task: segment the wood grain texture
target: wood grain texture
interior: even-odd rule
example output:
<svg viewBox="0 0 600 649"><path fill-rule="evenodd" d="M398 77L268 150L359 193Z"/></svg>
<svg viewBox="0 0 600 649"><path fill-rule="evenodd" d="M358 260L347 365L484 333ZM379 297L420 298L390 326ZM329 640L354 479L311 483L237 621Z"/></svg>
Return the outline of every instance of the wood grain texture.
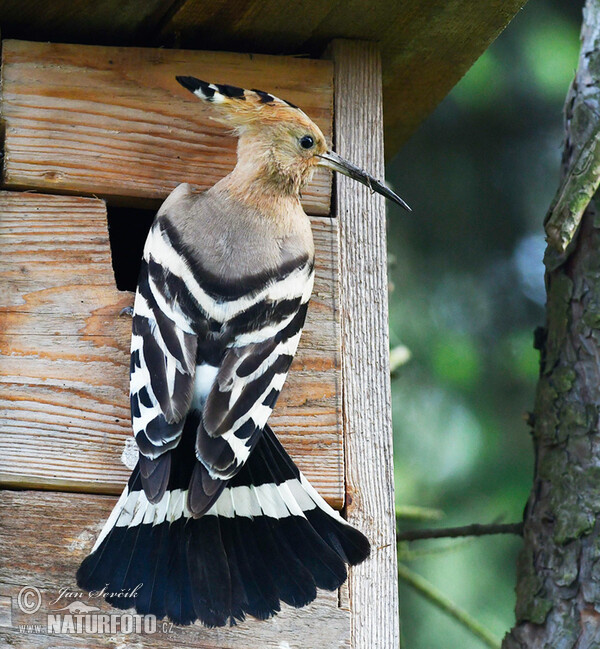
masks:
<svg viewBox="0 0 600 649"><path fill-rule="evenodd" d="M132 303L134 295L116 290L112 272L104 202L93 199L0 191L0 477L0 484L32 488L53 488L118 494L130 473L120 460L124 442L130 435L128 394L130 318L118 315L122 308ZM300 348L270 423L303 471L333 506L343 506L343 454L339 384L339 331L337 305L337 222L316 216L312 220L317 253L315 288Z"/></svg>
<svg viewBox="0 0 600 649"><path fill-rule="evenodd" d="M399 640L392 441L388 327L386 224L384 200L379 196L339 175L336 181L337 208L339 225L340 298L342 345L342 389L348 519L371 539L372 553L368 560L351 571L349 585L353 649L398 649ZM342 40L333 42L331 53L334 61L336 132L336 148L339 153L380 178L384 174L383 149L381 71L379 50L375 44ZM356 95L369 98L369 102L356 102Z"/></svg>
<svg viewBox="0 0 600 649"><path fill-rule="evenodd" d="M267 90L302 107L330 137L332 130L332 71L330 62L295 58L178 50L97 47L7 40L2 45L2 117L5 126L4 183L6 188L93 195L114 203L154 207L179 183L188 182L206 190L233 169L236 157L236 139L212 119L214 111L178 84L175 75L192 75L214 82ZM320 170L304 192L303 205L308 214L328 215L332 180L328 171Z"/></svg>
<svg viewBox="0 0 600 649"><path fill-rule="evenodd" d="M199 625L181 627L158 623L158 632L153 634L136 633L74 634L47 634L47 613L64 614L69 612L57 610L76 600L99 609L94 613L111 613L118 617L122 613L107 605L102 598L92 597L77 588L74 576L79 564L89 551L99 530L115 503L114 497L80 494L0 491L0 590L0 601L12 600L12 605L4 611L4 621L10 609L10 624L0 626L0 646L24 649L184 649L333 649L350 649L349 634L349 611L338 603L338 593L321 592L312 604L302 609L282 605L282 612L270 621L262 622L250 618L234 628L206 629ZM17 603L19 590L24 586L34 586L41 590L42 605L36 613L27 616L19 610ZM63 588L82 595L77 600L64 598L53 604ZM38 632L27 634L18 632L21 624L42 625Z"/></svg>

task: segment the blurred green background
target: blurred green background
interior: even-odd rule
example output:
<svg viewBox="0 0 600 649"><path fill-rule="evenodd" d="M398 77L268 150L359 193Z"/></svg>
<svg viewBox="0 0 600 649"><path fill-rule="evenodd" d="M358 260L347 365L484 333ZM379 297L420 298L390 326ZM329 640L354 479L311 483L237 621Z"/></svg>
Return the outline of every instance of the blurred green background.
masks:
<svg viewBox="0 0 600 649"><path fill-rule="evenodd" d="M543 218L557 187L563 134L562 105L577 63L582 3L577 0L531 0L388 166L387 180L414 209L412 216L389 206L390 322L391 344L401 357L407 347L411 359L395 370L392 378L397 506L415 505L441 509L446 516L436 523L400 521L400 529L520 520L531 484L533 452L524 414L533 407L539 356L532 346L534 328L544 323ZM488 627L500 639L514 623L515 563L521 540L513 536L495 536L463 541L418 541L399 549L430 553L404 562ZM400 589L402 649L479 649L483 644L401 582Z"/></svg>

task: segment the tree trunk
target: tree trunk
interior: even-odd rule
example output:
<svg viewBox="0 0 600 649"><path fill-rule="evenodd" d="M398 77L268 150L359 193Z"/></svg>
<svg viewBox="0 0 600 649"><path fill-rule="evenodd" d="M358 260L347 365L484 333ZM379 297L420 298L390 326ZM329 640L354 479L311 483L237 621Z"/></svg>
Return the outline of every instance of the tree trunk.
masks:
<svg viewBox="0 0 600 649"><path fill-rule="evenodd" d="M533 486L525 512L524 545L518 563L516 625L504 640L503 649L583 649L600 647L600 420L600 219L593 203L585 206L597 187L600 108L600 0L588 0L585 8L579 66L565 105L566 136L562 170L563 181L546 223L549 245L546 253L547 323L535 338L541 353L541 365L534 412L531 418L536 459Z"/></svg>

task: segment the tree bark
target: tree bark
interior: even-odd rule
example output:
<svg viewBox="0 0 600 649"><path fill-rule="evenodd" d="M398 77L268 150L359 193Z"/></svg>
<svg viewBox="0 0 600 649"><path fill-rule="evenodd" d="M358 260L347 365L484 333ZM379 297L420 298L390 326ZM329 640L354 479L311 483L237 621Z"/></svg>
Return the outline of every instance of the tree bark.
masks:
<svg viewBox="0 0 600 649"><path fill-rule="evenodd" d="M594 173L595 164L581 164L586 151L594 151L600 128L600 0L589 0L585 5L579 66L565 105L566 136L562 170L562 184L546 221L549 245L546 254L547 320L545 329L539 331L536 341L541 353L540 375L532 421L536 461L533 487L526 507L524 525L524 544L518 563L516 625L504 640L503 649L592 649L600 646L600 419L600 218L592 201L584 211L576 195L565 196L565 192L581 190L580 175ZM576 205L582 216L579 228L572 227L572 212L564 213L565 205ZM561 250L553 236L557 231L570 233Z"/></svg>

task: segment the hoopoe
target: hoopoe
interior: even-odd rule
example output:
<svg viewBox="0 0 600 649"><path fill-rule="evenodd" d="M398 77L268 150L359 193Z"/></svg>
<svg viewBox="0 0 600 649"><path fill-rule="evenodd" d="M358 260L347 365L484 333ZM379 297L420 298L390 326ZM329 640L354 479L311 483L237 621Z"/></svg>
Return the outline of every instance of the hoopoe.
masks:
<svg viewBox="0 0 600 649"><path fill-rule="evenodd" d="M281 601L298 608L315 599L318 589L335 590L347 579L346 565L360 564L370 553L369 541L330 507L303 476L267 424L298 346L313 285L314 249L310 223L300 204L299 193L318 165L344 173L409 209L402 199L384 185L328 149L322 131L298 108L265 92L209 83L190 77L176 77L180 84L213 107L217 120L232 126L239 139L237 165L231 173L204 193L195 192L189 184L179 185L161 205L147 238L133 310L130 393L133 429L140 456L124 491L76 576L80 588L103 592L112 605L188 625L197 620L210 627L243 621L247 614L263 620L279 612Z"/></svg>

